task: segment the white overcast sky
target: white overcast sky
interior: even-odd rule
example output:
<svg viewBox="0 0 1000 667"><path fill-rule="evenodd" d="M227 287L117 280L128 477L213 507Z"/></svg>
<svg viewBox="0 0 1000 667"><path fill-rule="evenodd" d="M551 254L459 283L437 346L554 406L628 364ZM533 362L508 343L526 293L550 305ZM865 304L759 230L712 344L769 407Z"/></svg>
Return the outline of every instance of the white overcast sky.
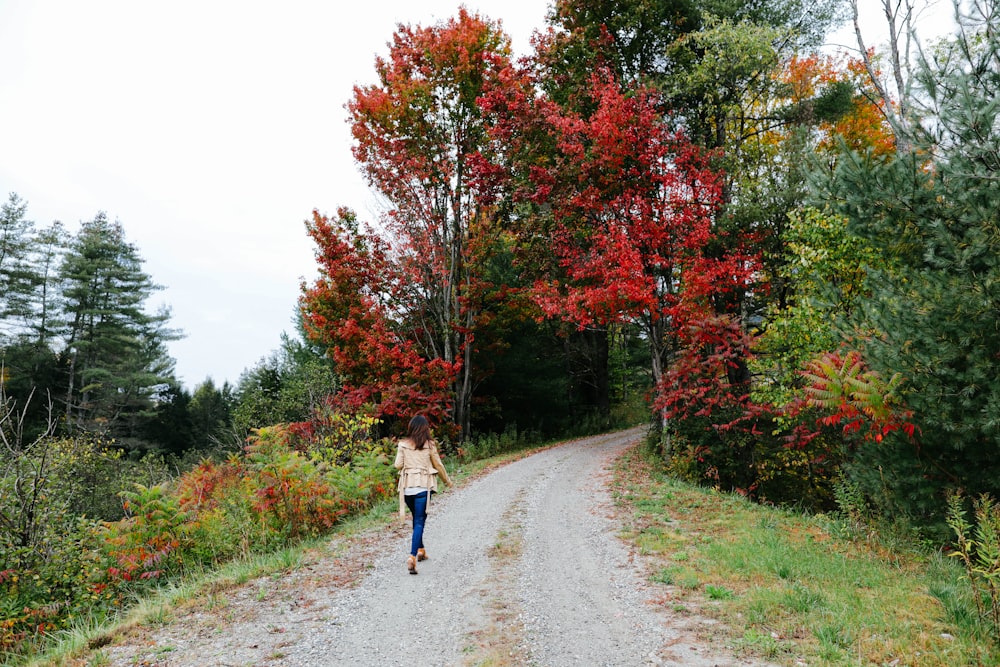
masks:
<svg viewBox="0 0 1000 667"><path fill-rule="evenodd" d="M145 270L163 287L148 306L170 305L173 325L186 335L169 346L180 378L190 390L209 376L218 384L237 381L241 372L278 347L282 331L294 332L293 317L301 280L315 277L313 250L302 225L314 208L331 214L341 204L354 208L364 220L377 218L378 206L354 164L344 106L355 84L374 83L374 56L384 53L398 23L430 25L457 14L457 0L282 1L230 0L87 0L0 0L0 198L14 191L28 202L28 216L41 227L59 219L73 231L100 211L119 221L146 261ZM528 52L530 33L543 27L549 0L468 0L464 6L502 23L519 55Z"/></svg>

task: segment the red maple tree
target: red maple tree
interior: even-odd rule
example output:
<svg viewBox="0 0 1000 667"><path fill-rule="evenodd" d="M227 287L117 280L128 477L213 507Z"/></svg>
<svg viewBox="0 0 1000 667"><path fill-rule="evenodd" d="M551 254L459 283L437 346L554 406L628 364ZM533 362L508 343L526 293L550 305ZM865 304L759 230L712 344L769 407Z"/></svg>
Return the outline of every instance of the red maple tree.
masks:
<svg viewBox="0 0 1000 667"><path fill-rule="evenodd" d="M507 172L494 163L480 168L482 187L496 196L505 189L515 201L532 205L535 211L518 226L528 248L544 247L549 257L532 260L540 274L532 292L544 313L584 327L626 322L640 323L649 342L654 382L659 383L678 331L692 319L709 313L712 300L734 289L746 289L758 262L753 252L738 250L720 258L708 251L717 234L713 224L721 199L721 176L709 167L706 155L681 134L671 131L660 116L656 92L642 88L624 90L608 71L594 74L590 85L568 109L538 93L529 71L509 69L481 103L493 121L493 138L508 148Z"/></svg>
<svg viewBox="0 0 1000 667"><path fill-rule="evenodd" d="M391 208L383 222L393 245L394 261L404 276L407 289L398 291L396 305L409 328L408 337L424 356L436 359L453 372L454 422L466 433L470 423L469 410L473 387L472 344L479 325L480 308L472 293L477 276L480 224L488 215L470 182L470 160L484 149L485 133L477 100L484 86L509 62L510 40L494 22L462 9L456 17L429 27L400 26L392 38L388 57L375 60L379 83L356 87L348 108L356 158L369 183L386 197Z"/></svg>
<svg viewBox="0 0 1000 667"><path fill-rule="evenodd" d="M424 356L413 341L402 334L392 304L400 288L397 271L389 259L386 243L370 230L361 228L353 212L341 208L333 221L315 210L306 227L317 248L316 255L320 275L311 286L303 282L300 302L306 334L310 340L325 346L343 383L335 398L338 405L352 411L371 405L377 416L404 416L418 411L438 421L447 419L451 404L449 387L457 370L457 364Z"/></svg>

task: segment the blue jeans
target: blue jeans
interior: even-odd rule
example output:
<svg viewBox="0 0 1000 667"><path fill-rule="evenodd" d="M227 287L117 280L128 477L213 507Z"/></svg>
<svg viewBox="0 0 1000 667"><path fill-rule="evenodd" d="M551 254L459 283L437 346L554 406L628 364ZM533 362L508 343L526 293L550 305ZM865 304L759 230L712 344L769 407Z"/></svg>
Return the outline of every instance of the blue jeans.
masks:
<svg viewBox="0 0 1000 667"><path fill-rule="evenodd" d="M424 547L422 538L427 515L426 511L429 491L426 491L415 495L405 495L404 499L408 508L413 515L413 531L411 541L411 556L417 556L417 550Z"/></svg>

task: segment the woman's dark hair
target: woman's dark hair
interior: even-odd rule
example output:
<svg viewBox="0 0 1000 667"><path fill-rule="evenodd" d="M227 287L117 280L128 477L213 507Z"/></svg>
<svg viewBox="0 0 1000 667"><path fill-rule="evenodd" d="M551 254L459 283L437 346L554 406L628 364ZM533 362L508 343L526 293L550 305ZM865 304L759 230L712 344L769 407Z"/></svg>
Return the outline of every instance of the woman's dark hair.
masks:
<svg viewBox="0 0 1000 667"><path fill-rule="evenodd" d="M410 421L408 427L408 437L414 444L417 450L422 450L427 442L432 439L428 420L423 415L416 415Z"/></svg>

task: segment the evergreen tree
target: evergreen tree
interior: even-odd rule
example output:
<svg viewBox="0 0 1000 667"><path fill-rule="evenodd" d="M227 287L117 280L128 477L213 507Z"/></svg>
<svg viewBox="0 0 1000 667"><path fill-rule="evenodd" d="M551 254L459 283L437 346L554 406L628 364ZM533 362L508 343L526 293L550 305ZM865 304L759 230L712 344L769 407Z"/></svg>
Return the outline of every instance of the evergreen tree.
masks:
<svg viewBox="0 0 1000 667"><path fill-rule="evenodd" d="M165 389L159 392L151 415L143 421L141 435L162 452L176 456L196 446L194 421L190 411L193 396L177 382L171 382Z"/></svg>
<svg viewBox="0 0 1000 667"><path fill-rule="evenodd" d="M8 342L14 338L32 341L41 346L52 346L59 331L56 315L60 307L61 297L58 269L66 243L66 230L58 220L46 228L36 231L34 223L26 218L27 204L12 192L7 203L0 207L0 320L3 328L0 332Z"/></svg>
<svg viewBox="0 0 1000 667"><path fill-rule="evenodd" d="M22 414L25 437L31 440L45 431L49 425L49 401L56 403L61 395L65 379L65 370L59 355L49 347L30 340L18 339L0 348L0 361L3 367L3 388L7 396Z"/></svg>
<svg viewBox="0 0 1000 667"><path fill-rule="evenodd" d="M83 223L62 262L60 274L63 281L64 315L67 334L64 353L69 374L65 396L66 427L70 429L85 428L112 432L123 437L138 437L142 419L150 415L155 396L169 386L173 371L173 361L167 354L165 344L179 335L166 327L170 311L163 309L152 315L145 311L146 300L159 288L142 269L143 261L134 245L127 243L122 225L109 221L103 212L90 221Z"/></svg>
<svg viewBox="0 0 1000 667"><path fill-rule="evenodd" d="M23 331L31 309L31 295L34 281L30 263L30 252L34 230L34 223L26 218L27 204L14 193L10 193L8 201L0 207L0 321L4 327L0 333L9 338Z"/></svg>
<svg viewBox="0 0 1000 667"><path fill-rule="evenodd" d="M211 378L207 378L204 382L198 385L193 392L188 408L193 432L193 446L203 449L228 444L226 435L230 432L233 390L228 382L218 389Z"/></svg>
<svg viewBox="0 0 1000 667"><path fill-rule="evenodd" d="M58 222L36 233L34 223L27 219L27 204L14 193L0 209L0 362L3 368L2 378L6 394L23 412L26 437L34 437L48 427L48 398L61 393L62 377L59 358L54 350L58 347L56 314L59 303L59 284L56 270L64 240L62 227Z"/></svg>
<svg viewBox="0 0 1000 667"><path fill-rule="evenodd" d="M959 36L941 45L921 67L919 77L929 119L922 125L914 124L913 151L882 159L872 155L844 158L826 186L826 193L850 223L850 230L874 244L893 264L892 271L876 265L869 273L872 300L853 324L870 365L887 378L898 372L906 378L904 398L919 429L914 443L897 433L880 447L862 449L852 471L865 490L877 498L888 484L887 510L905 513L919 521L940 520L945 509L944 489L960 488L971 494L1000 492L1000 465L996 455L1000 441L1000 250L1000 40L997 34L998 2L991 0L975 5L980 13L963 18Z"/></svg>
<svg viewBox="0 0 1000 667"><path fill-rule="evenodd" d="M28 324L28 335L37 347L52 348L61 332L60 314L62 310L63 302L59 270L66 247L67 233L62 223L56 221L48 227L41 230L35 235L31 252L32 283L31 311Z"/></svg>
<svg viewBox="0 0 1000 667"><path fill-rule="evenodd" d="M252 429L275 424L307 420L314 408L320 405L324 398L337 392L339 384L333 371L332 363L312 347L283 334L281 348L259 361L257 365L244 371L237 384L232 401L231 415L233 428L239 437L245 437Z"/></svg>

